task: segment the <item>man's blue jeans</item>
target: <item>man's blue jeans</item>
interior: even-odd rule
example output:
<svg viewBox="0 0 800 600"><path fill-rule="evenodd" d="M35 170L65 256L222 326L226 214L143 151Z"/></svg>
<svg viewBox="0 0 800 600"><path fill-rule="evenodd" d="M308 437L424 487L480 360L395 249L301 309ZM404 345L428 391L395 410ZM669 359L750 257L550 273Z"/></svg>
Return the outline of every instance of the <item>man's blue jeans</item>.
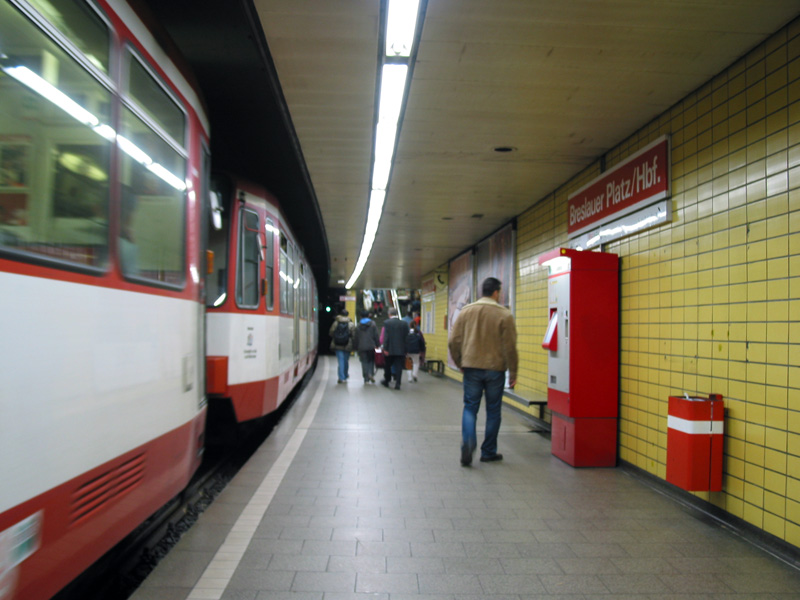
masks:
<svg viewBox="0 0 800 600"><path fill-rule="evenodd" d="M344 381L348 378L349 374L349 358L350 352L343 350L338 350L337 348L336 353L338 361L338 381Z"/></svg>
<svg viewBox="0 0 800 600"><path fill-rule="evenodd" d="M463 368L464 405L462 419L462 443L472 451L477 446L476 423L482 395L485 391L486 399L486 421L484 442L481 446L481 457L488 457L497 453L497 438L501 422L502 399L505 380L505 372L481 369Z"/></svg>

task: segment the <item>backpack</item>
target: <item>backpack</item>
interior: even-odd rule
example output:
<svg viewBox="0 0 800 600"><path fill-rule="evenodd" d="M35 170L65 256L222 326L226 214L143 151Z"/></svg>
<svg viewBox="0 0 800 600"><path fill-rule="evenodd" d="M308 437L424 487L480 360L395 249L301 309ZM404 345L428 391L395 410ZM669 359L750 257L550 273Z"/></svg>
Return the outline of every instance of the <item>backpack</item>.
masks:
<svg viewBox="0 0 800 600"><path fill-rule="evenodd" d="M416 354L420 353L421 349L421 337L418 332L414 331L409 333L406 339L406 349L409 354Z"/></svg>
<svg viewBox="0 0 800 600"><path fill-rule="evenodd" d="M348 343L350 338L349 323L345 321L339 321L334 331L333 336L333 340L336 346L346 346Z"/></svg>

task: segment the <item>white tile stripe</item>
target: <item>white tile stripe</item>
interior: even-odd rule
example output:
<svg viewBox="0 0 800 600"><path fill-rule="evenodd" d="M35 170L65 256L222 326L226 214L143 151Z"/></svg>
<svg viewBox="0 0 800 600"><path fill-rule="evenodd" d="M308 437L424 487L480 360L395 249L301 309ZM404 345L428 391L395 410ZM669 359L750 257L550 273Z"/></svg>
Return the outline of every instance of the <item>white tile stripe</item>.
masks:
<svg viewBox="0 0 800 600"><path fill-rule="evenodd" d="M328 377L328 360L323 360L323 369L321 378L314 396L303 418L282 452L243 511L214 557L188 596L186 600L220 600L235 571L244 555L254 534L279 486L300 447L320 404Z"/></svg>
<svg viewBox="0 0 800 600"><path fill-rule="evenodd" d="M668 428L689 434L723 434L724 430L724 421L720 420L709 420L697 421L680 418L672 415L668 415Z"/></svg>

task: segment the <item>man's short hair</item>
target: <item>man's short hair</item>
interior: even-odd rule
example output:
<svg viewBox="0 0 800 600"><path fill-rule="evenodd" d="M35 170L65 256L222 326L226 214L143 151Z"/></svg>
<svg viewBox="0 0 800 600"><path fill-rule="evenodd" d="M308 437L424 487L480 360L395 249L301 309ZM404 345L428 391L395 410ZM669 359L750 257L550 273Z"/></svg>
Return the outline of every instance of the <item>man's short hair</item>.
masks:
<svg viewBox="0 0 800 600"><path fill-rule="evenodd" d="M345 309L343 309L340 314L342 316L348 316L349 314L349 312Z"/></svg>
<svg viewBox="0 0 800 600"><path fill-rule="evenodd" d="M394 307L390 307L388 310L388 315L391 316L396 316L397 314L397 309Z"/></svg>
<svg viewBox="0 0 800 600"><path fill-rule="evenodd" d="M493 277L488 277L483 281L482 286L482 295L485 297L490 297L496 291L501 290L501 281Z"/></svg>
<svg viewBox="0 0 800 600"><path fill-rule="evenodd" d="M370 312L367 310L362 310L361 314L362 318L370 318Z"/></svg>

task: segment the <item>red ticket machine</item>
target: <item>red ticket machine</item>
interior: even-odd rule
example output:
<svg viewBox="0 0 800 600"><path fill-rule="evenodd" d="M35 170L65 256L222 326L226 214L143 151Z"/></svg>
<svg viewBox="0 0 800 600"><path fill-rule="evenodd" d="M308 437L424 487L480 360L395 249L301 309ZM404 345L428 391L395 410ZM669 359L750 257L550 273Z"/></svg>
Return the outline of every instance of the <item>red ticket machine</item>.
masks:
<svg viewBox="0 0 800 600"><path fill-rule="evenodd" d="M540 256L539 264L549 267L548 290L549 323L542 345L548 352L548 405L552 414L552 453L572 466L616 466L619 375L619 257L615 254L560 248Z"/></svg>

